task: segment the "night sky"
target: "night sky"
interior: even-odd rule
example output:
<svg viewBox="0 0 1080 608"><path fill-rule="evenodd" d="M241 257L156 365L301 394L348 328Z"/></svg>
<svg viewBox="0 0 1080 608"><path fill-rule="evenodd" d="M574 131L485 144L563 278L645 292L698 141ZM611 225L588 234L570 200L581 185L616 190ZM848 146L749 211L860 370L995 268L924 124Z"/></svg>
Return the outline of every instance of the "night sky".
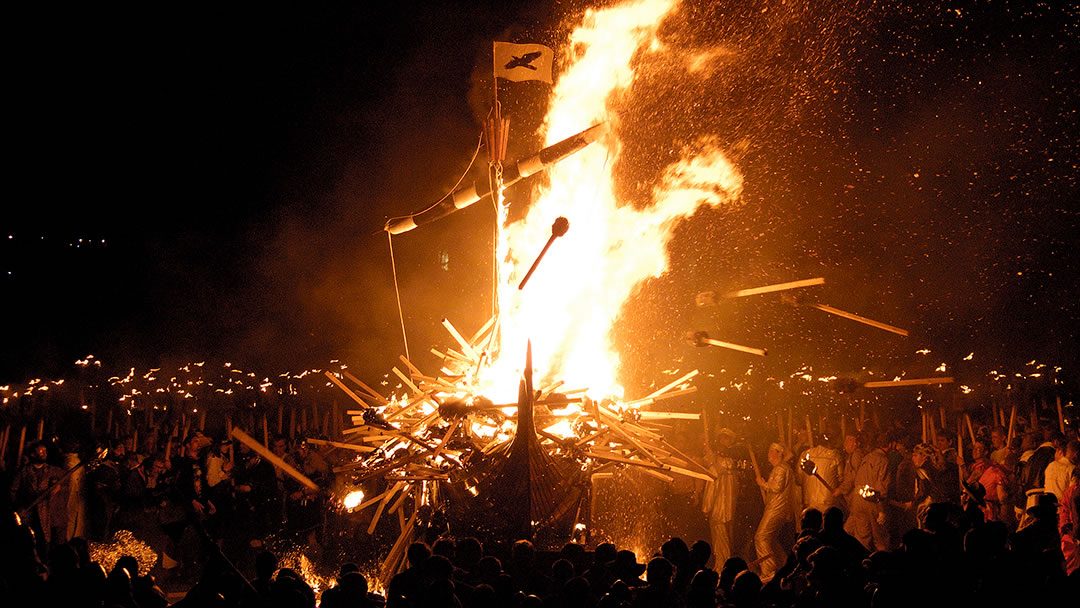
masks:
<svg viewBox="0 0 1080 608"><path fill-rule="evenodd" d="M398 3L330 9L147 7L21 8L7 22L16 35L8 88L9 179L0 257L6 314L0 382L62 374L80 357L93 354L117 369L221 359L273 373L342 360L368 378L385 373L402 349L385 235L377 233L386 217L422 209L449 190L469 164L490 88L490 41L497 39L559 45L587 3ZM626 149L615 171L628 204L639 204L659 171L694 137L716 136L745 177L742 201L723 210L700 212L680 227L671 246L672 272L644 286L628 303L616 332L630 386L647 384L668 367L745 370L746 356L686 346L684 332L705 329L716 338L770 348L767 371L780 375L807 364L825 373L854 373L866 366L917 372L916 349L930 348L932 364L955 363L972 351L984 366L1015 367L1033 359L1076 370L1078 325L1078 73L1080 9L1067 3L1001 2L853 2L827 11L791 2L686 2L659 30L664 43L686 56L707 51L715 58L706 74L690 77L669 63L649 66L629 93L613 103ZM410 345L418 352L447 342L439 321L445 315L469 334L487 319L491 206L478 205L394 240ZM907 339L828 316L774 295L697 310L694 295L825 275L812 299L912 330ZM537 149L548 85L506 83L501 89L512 123L510 159ZM510 189L511 210L527 205L533 183Z"/></svg>

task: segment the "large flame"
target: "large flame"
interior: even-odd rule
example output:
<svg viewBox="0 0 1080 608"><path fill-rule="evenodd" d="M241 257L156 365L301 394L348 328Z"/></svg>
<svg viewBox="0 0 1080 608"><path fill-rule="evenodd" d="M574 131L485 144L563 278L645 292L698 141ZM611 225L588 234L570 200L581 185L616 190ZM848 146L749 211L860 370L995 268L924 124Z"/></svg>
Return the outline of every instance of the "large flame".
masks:
<svg viewBox="0 0 1080 608"><path fill-rule="evenodd" d="M503 282L498 291L501 313L498 355L481 377L481 385L498 398L513 399L527 340L532 339L538 386L561 378L568 386L588 388L591 396L623 397L623 390L618 381L619 357L611 342L611 329L625 301L645 280L662 275L669 267L666 247L677 222L703 205L717 206L736 197L741 188L741 176L707 137L684 150L682 158L667 168L653 190L652 203L642 210L617 199L613 169L620 157L619 116L610 102L635 83L635 66L668 52L656 36L660 24L678 3L674 0L638 0L601 10L588 10L582 24L572 32L562 54L572 55L555 86L545 122L547 146L601 121L610 125L609 133L596 143L550 169L549 184L535 199L523 220L504 225L497 247ZM518 283L551 234L551 225L559 215L569 218L571 230L553 246L523 292L517 289ZM663 125L656 125L655 132L662 137Z"/></svg>

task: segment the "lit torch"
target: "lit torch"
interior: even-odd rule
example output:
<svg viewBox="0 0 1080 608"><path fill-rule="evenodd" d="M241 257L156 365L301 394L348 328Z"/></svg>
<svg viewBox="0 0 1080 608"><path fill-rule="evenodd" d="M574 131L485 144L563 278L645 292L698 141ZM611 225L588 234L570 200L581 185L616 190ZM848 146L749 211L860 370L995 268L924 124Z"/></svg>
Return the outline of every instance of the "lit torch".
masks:
<svg viewBox="0 0 1080 608"><path fill-rule="evenodd" d="M347 493L342 502L343 507L348 511L352 511L362 504L365 496L363 490L354 490Z"/></svg>
<svg viewBox="0 0 1080 608"><path fill-rule="evenodd" d="M858 495L865 500L872 503L879 503L883 498L881 493L867 484L862 487L858 490Z"/></svg>

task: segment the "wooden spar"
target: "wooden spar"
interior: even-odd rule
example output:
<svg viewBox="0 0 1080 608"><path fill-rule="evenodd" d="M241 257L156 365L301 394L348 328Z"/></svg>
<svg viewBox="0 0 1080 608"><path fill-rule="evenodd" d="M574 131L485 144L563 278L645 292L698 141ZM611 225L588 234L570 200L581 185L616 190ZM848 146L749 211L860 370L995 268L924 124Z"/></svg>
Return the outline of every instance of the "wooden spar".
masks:
<svg viewBox="0 0 1080 608"><path fill-rule="evenodd" d="M496 320L494 315L470 338L469 343L475 348L478 343L494 325Z"/></svg>
<svg viewBox="0 0 1080 608"><path fill-rule="evenodd" d="M460 386L456 386L440 379L426 376L414 376L413 378L418 382L420 387L442 391L449 393L455 393L460 390Z"/></svg>
<svg viewBox="0 0 1080 608"><path fill-rule="evenodd" d="M326 371L323 375L328 378L330 382L334 382L338 388L345 392L357 405L360 405L366 408L371 406L351 390L345 383L338 379L338 377Z"/></svg>
<svg viewBox="0 0 1080 608"><path fill-rule="evenodd" d="M767 356L767 350L758 348L745 346L710 338L703 338L703 342L710 345L737 351L760 356Z"/></svg>
<svg viewBox="0 0 1080 608"><path fill-rule="evenodd" d="M1066 433L1065 432L1065 425L1061 400L1060 395L1056 395L1055 397L1057 413L1059 424L1059 429L1062 434Z"/></svg>
<svg viewBox="0 0 1080 608"><path fill-rule="evenodd" d="M936 443L936 428L934 418L931 413L927 412L928 427L929 433L930 443Z"/></svg>
<svg viewBox="0 0 1080 608"><path fill-rule="evenodd" d="M37 441L41 441L44 436L44 417L42 416L39 420L37 431Z"/></svg>
<svg viewBox="0 0 1080 608"><path fill-rule="evenodd" d="M1014 427L1016 416L1016 406L1014 403L1011 408L1008 425L1007 440L1007 445L1011 445L1014 434Z"/></svg>
<svg viewBox="0 0 1080 608"><path fill-rule="evenodd" d="M404 502L410 495L411 486L402 491L398 498L390 508L387 512L392 514L396 512L400 512L399 510ZM402 524L405 522L399 522ZM400 527L404 528L403 525Z"/></svg>
<svg viewBox="0 0 1080 608"><path fill-rule="evenodd" d="M931 378L922 378L888 381L876 381L864 383L862 387L869 388L885 388L900 387L922 385L945 384L950 384L954 382L954 377L935 377Z"/></svg>
<svg viewBox="0 0 1080 608"><path fill-rule="evenodd" d="M699 413L672 412L656 411L641 411L637 413L642 421L655 420L697 420L701 418Z"/></svg>
<svg viewBox="0 0 1080 608"><path fill-rule="evenodd" d="M754 288L738 290L726 293L723 297L730 298L743 297L811 286L820 285L825 283L824 277L818 277L816 278L793 281Z"/></svg>
<svg viewBox="0 0 1080 608"><path fill-rule="evenodd" d="M698 375L699 371L695 369L660 389L642 399L652 399L667 392L668 391L688 381Z"/></svg>
<svg viewBox="0 0 1080 608"><path fill-rule="evenodd" d="M367 530L368 535L373 534L382 513L390 500L393 496L405 483L398 481L386 494L384 499L380 503L371 521Z"/></svg>
<svg viewBox="0 0 1080 608"><path fill-rule="evenodd" d="M593 459L632 465L646 469L666 471L706 481L714 481L713 477L694 471L661 463L654 463L641 460L636 460L615 454L610 452L593 450L585 453L585 455Z"/></svg>
<svg viewBox="0 0 1080 608"><path fill-rule="evenodd" d="M269 446L269 436L268 429L267 420L265 415L263 415L261 421L263 441L263 444Z"/></svg>
<svg viewBox="0 0 1080 608"><path fill-rule="evenodd" d="M384 562L383 566L379 579L384 588L388 587L392 576L397 573L397 567L401 562L405 555L405 549L411 543L414 524L419 511L417 508L412 514L404 526L398 538L392 547L389 554Z"/></svg>
<svg viewBox="0 0 1080 608"><path fill-rule="evenodd" d="M0 436L0 470L6 470L6 452L9 439L10 429L10 425L7 425Z"/></svg>
<svg viewBox="0 0 1080 608"><path fill-rule="evenodd" d="M447 358L469 366L473 365L476 361L467 357L466 355L451 348L447 348L445 354Z"/></svg>
<svg viewBox="0 0 1080 608"><path fill-rule="evenodd" d="M608 419L605 421L611 429L628 441L646 458L658 465L662 465L658 458L644 445L637 439L633 437L630 433L622 428L622 424L619 420L605 416Z"/></svg>
<svg viewBox="0 0 1080 608"><path fill-rule="evenodd" d="M966 412L964 415L964 419L967 428L969 432L969 437L971 440L972 444L974 444L976 439L973 429L972 423L969 415Z"/></svg>
<svg viewBox="0 0 1080 608"><path fill-rule="evenodd" d="M343 420L340 407L337 400L335 399L332 404L333 420L333 436L339 439L342 438L342 434Z"/></svg>
<svg viewBox="0 0 1080 608"><path fill-rule="evenodd" d="M390 414L384 416L385 420L391 421L402 416L406 413L428 400L426 393L412 398L413 400L398 410Z"/></svg>
<svg viewBox="0 0 1080 608"><path fill-rule="evenodd" d="M925 410L920 410L921 418L921 442L926 443L928 438L927 423L927 414Z"/></svg>
<svg viewBox="0 0 1080 608"><path fill-rule="evenodd" d="M314 445L323 445L331 447L350 450L365 453L374 452L377 448L355 444L310 438L306 438L307 443Z"/></svg>
<svg viewBox="0 0 1080 608"><path fill-rule="evenodd" d="M282 435L284 427L284 412L283 407L280 403L277 408L277 426L276 431L278 435Z"/></svg>
<svg viewBox="0 0 1080 608"><path fill-rule="evenodd" d="M940 424L942 429L945 430L947 426L946 416L945 409L943 405L939 405L940 419Z"/></svg>
<svg viewBox="0 0 1080 608"><path fill-rule="evenodd" d="M607 433L607 429L601 429L583 438L576 442L576 447L581 447L597 439L603 435Z"/></svg>
<svg viewBox="0 0 1080 608"><path fill-rule="evenodd" d="M403 382L404 384L418 396L424 394L405 374L398 369L395 366L392 370Z"/></svg>
<svg viewBox="0 0 1080 608"><path fill-rule="evenodd" d="M642 407L650 405L659 401L665 400L693 393L697 391L697 387L691 386L686 388L672 391L656 396L633 401L626 403L626 406L633 408L638 407Z"/></svg>
<svg viewBox="0 0 1080 608"><path fill-rule="evenodd" d="M786 443L785 438L785 431L783 421L783 417L781 412L777 411L776 414L778 430L778 442Z"/></svg>
<svg viewBox="0 0 1080 608"><path fill-rule="evenodd" d="M201 432L205 430L205 426L207 411L205 407L200 410L199 425L199 431Z"/></svg>
<svg viewBox="0 0 1080 608"><path fill-rule="evenodd" d="M544 399L564 384L564 381L560 380L544 388L540 392L540 400Z"/></svg>
<svg viewBox="0 0 1080 608"><path fill-rule="evenodd" d="M790 451L794 444L795 438L794 439L793 420L793 408L790 404L787 409L787 416L788 420L787 429L787 439L786 444L789 450Z"/></svg>
<svg viewBox="0 0 1080 608"><path fill-rule="evenodd" d="M674 482L674 478L670 476L664 474L655 469L650 468L646 467L641 468L642 473L656 478L666 482L670 483Z"/></svg>
<svg viewBox="0 0 1080 608"><path fill-rule="evenodd" d="M747 449L755 474L755 478L762 478L760 469L755 455L749 442L747 442ZM766 494L764 489L759 485L759 490L764 503L766 500Z"/></svg>
<svg viewBox="0 0 1080 608"><path fill-rule="evenodd" d="M245 444L273 465L283 472L310 489L317 491L320 487L309 478L279 457L271 451L265 446L237 427L234 427L230 435Z"/></svg>
<svg viewBox="0 0 1080 608"><path fill-rule="evenodd" d="M20 431L15 463L16 469L22 465L22 458L25 446L26 430L27 430L25 424Z"/></svg>
<svg viewBox="0 0 1080 608"><path fill-rule="evenodd" d="M412 364L410 360L403 355L399 355L399 359L408 367L413 376L425 376L416 366Z"/></svg>
<svg viewBox="0 0 1080 608"><path fill-rule="evenodd" d="M832 307L824 304L813 303L809 305L819 310L854 321L906 337L910 334L907 330L896 327Z"/></svg>
<svg viewBox="0 0 1080 608"><path fill-rule="evenodd" d="M451 424L449 430L446 432L441 441L432 454L433 458L437 457L444 449L448 442L460 425L463 419L464 418L455 418Z"/></svg>
<svg viewBox="0 0 1080 608"><path fill-rule="evenodd" d="M963 467L964 459L963 452L962 429L962 423L958 418L957 423L957 464L961 488L965 479L963 472Z"/></svg>
<svg viewBox="0 0 1080 608"><path fill-rule="evenodd" d="M347 371L343 371L342 374L348 379L354 383L371 396L382 402L387 402L388 400L379 393Z"/></svg>
<svg viewBox="0 0 1080 608"><path fill-rule="evenodd" d="M356 507L350 510L351 513L357 513L383 500L390 491L390 489L388 489L383 492L367 500L366 500Z"/></svg>
<svg viewBox="0 0 1080 608"><path fill-rule="evenodd" d="M461 347L464 353L474 362L479 359L479 355L473 348L468 341L465 340L449 320L445 318L442 320L442 324Z"/></svg>
<svg viewBox="0 0 1080 608"><path fill-rule="evenodd" d="M841 437L842 439L846 438L847 434L846 425L846 420L847 416L842 414L840 418L841 430Z"/></svg>
<svg viewBox="0 0 1080 608"><path fill-rule="evenodd" d="M650 431L638 425L621 420L619 416L612 411L602 406L598 406L598 412L603 414L609 418L617 420L623 430L644 436L651 440L659 439L663 437L656 433Z"/></svg>
<svg viewBox="0 0 1080 608"><path fill-rule="evenodd" d="M708 469L670 443L663 439L661 439L662 444L683 458L690 464L699 469L701 472L708 473Z"/></svg>

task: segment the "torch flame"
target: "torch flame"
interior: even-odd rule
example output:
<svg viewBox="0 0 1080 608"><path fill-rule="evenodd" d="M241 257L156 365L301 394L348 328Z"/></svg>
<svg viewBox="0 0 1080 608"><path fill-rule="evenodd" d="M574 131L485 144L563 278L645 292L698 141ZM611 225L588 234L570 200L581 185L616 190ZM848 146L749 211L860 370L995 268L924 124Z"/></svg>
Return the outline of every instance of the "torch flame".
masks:
<svg viewBox="0 0 1080 608"><path fill-rule="evenodd" d="M343 507L347 510L350 511L358 507L364 501L364 492L360 490L355 490L348 493L344 498L342 502Z"/></svg>

